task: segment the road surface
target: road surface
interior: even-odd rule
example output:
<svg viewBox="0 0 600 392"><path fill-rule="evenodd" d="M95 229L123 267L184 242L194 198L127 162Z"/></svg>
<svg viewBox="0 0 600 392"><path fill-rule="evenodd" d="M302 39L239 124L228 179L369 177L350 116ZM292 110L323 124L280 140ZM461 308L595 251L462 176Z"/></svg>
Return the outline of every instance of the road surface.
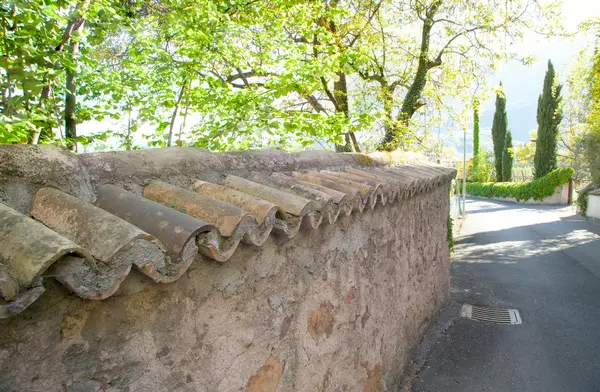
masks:
<svg viewBox="0 0 600 392"><path fill-rule="evenodd" d="M467 202L468 213L453 257L451 285L453 304L449 309L452 319L446 323L447 328L436 336L424 357L418 373L412 380L412 390L416 392L526 391L545 392L569 392L600 391L600 226L589 223L575 215L573 207L528 206L472 199ZM521 310L523 325L497 325L456 317L460 305L464 303Z"/></svg>

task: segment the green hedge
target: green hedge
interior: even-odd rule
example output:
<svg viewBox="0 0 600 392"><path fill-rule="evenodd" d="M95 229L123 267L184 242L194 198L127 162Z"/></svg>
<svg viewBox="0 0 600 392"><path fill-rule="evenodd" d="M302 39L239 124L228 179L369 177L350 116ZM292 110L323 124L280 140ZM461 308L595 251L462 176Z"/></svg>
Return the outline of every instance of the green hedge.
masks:
<svg viewBox="0 0 600 392"><path fill-rule="evenodd" d="M588 197L587 193L583 191L581 193L580 191L575 203L577 206L578 211L581 216L587 216Z"/></svg>
<svg viewBox="0 0 600 392"><path fill-rule="evenodd" d="M546 197L553 195L557 187L566 183L570 180L574 173L573 168L558 168L541 178L523 183L506 182L494 183L471 183L467 182L467 194L474 196L493 198L514 198L518 201L531 199L536 200L541 200Z"/></svg>
<svg viewBox="0 0 600 392"><path fill-rule="evenodd" d="M448 219L447 234L448 244L450 251L453 252L454 250L454 244L455 246L454 238L453 227L454 225L452 217L449 214Z"/></svg>

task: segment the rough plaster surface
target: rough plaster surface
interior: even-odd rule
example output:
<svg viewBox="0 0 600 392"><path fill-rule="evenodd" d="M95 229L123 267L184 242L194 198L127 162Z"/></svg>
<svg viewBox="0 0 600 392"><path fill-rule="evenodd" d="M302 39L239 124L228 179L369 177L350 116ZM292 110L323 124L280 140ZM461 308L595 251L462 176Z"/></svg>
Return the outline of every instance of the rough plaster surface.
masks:
<svg viewBox="0 0 600 392"><path fill-rule="evenodd" d="M588 195L588 203L587 207L586 216L597 219L600 219L600 191L599 194L592 194Z"/></svg>
<svg viewBox="0 0 600 392"><path fill-rule="evenodd" d="M102 301L82 300L68 293L64 287L50 282L48 291L22 314L0 322L0 391L189 391L200 392L393 391L400 379L409 354L419 341L429 323L449 298L449 253L446 241L449 184L412 198L339 219L335 225L325 225L317 230L303 230L291 241L271 236L261 248L243 245L226 264L198 258L185 276L170 284L151 284L141 274L128 277L118 296ZM91 184L85 181L77 188L92 198ZM3 197L17 203L12 187ZM102 182L97 176L92 182Z"/></svg>

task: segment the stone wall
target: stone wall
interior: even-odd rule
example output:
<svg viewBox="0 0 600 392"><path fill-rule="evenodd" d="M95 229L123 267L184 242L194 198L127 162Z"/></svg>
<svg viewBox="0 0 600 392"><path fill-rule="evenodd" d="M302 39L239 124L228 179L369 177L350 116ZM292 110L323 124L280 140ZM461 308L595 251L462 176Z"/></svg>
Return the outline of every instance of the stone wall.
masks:
<svg viewBox="0 0 600 392"><path fill-rule="evenodd" d="M588 193L587 197L588 201L586 213L586 216L593 219L600 220L600 189L596 189Z"/></svg>
<svg viewBox="0 0 600 392"><path fill-rule="evenodd" d="M335 224L323 224L316 230L304 228L292 239L271 235L261 247L242 244L228 261L221 263L200 255L182 277L170 284L156 284L133 270L113 297L100 301L82 300L51 279L44 279L47 291L23 313L0 321L0 391L184 391L205 392L395 391L410 354L449 297L449 252L446 237L447 229L449 181L405 199L339 218ZM15 179L3 167L2 200L25 212L30 190L40 185L26 178ZM116 174L108 163L92 177L66 179L62 174L48 172L48 181L67 184L76 196L93 199L95 182ZM121 182L130 181L131 188L143 183L138 173L117 173ZM177 178L183 167L173 170L175 182L186 182ZM213 167L203 175L215 175ZM297 169L299 158L290 163ZM82 159L98 159L92 155Z"/></svg>

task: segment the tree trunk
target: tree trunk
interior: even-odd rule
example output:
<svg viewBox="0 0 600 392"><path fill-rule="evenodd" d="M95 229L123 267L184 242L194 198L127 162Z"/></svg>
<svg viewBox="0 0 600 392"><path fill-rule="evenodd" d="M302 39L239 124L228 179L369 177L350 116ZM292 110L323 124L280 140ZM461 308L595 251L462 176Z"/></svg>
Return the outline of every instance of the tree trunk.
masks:
<svg viewBox="0 0 600 392"><path fill-rule="evenodd" d="M336 112L340 112L344 114L349 119L349 109L347 87L346 74L342 72L337 72L337 79L334 83L334 93ZM345 145L336 145L336 152L352 152L352 139L349 133L344 134L345 141Z"/></svg>
<svg viewBox="0 0 600 392"><path fill-rule="evenodd" d="M126 152L127 151L131 150L132 143L131 142L131 108L128 108L128 120L127 133L125 143Z"/></svg>
<svg viewBox="0 0 600 392"><path fill-rule="evenodd" d="M384 117L384 126L385 134L381 144L378 146L378 150L392 150L394 149L391 145L398 131L396 130L397 122L393 115L393 106L394 102L393 97L393 92L390 88L387 82L382 82L381 93L381 98L383 102L385 119Z"/></svg>
<svg viewBox="0 0 600 392"><path fill-rule="evenodd" d="M406 136L411 119L414 114L423 104L421 101L421 95L427 82L427 75L430 69L441 64L441 59L439 58L434 61L429 61L429 52L431 32L434 24L434 17L442 3L442 0L436 0L426 12L426 16L423 22L421 44L417 71L405 97L399 113L393 125L386 128L386 132L383 140L379 148L386 150L392 150L405 146Z"/></svg>
<svg viewBox="0 0 600 392"><path fill-rule="evenodd" d="M172 142L175 122L179 109L183 95L185 89L186 81L184 81L180 90L174 110L172 116L169 131L167 144L167 148L172 146Z"/></svg>
<svg viewBox="0 0 600 392"><path fill-rule="evenodd" d="M349 135L352 142L353 147L355 152L360 153L360 148L354 132L350 132Z"/></svg>
<svg viewBox="0 0 600 392"><path fill-rule="evenodd" d="M65 135L67 143L67 148L75 152L77 143L71 140L77 136L76 125L76 76L74 71L67 70L66 79L65 106Z"/></svg>
<svg viewBox="0 0 600 392"><path fill-rule="evenodd" d="M182 123L180 127L177 144L180 148L182 145L182 134L185 129L187 117L188 115L189 105L190 93L192 81L190 79L186 93L185 109Z"/></svg>
<svg viewBox="0 0 600 392"><path fill-rule="evenodd" d="M9 103L9 98L11 98L11 83L9 67L9 63L10 49L8 45L7 38L8 36L6 24L7 23L6 18L2 17L2 21L4 37L4 48L5 54L1 57L4 57L4 66L6 74L6 84L3 83L2 92L2 110L5 115L10 115Z"/></svg>
<svg viewBox="0 0 600 392"><path fill-rule="evenodd" d="M76 69L66 69L66 76L65 109L64 117L65 121L65 136L68 150L77 151L77 143L70 139L77 137L76 122ZM84 27L85 21L83 14L89 3L89 0L81 2L77 10L72 17L68 27L63 36L61 43L56 49L58 52L62 51L62 47L69 41L71 41L71 57L75 63L79 50L79 40L71 40L73 33L82 31Z"/></svg>

